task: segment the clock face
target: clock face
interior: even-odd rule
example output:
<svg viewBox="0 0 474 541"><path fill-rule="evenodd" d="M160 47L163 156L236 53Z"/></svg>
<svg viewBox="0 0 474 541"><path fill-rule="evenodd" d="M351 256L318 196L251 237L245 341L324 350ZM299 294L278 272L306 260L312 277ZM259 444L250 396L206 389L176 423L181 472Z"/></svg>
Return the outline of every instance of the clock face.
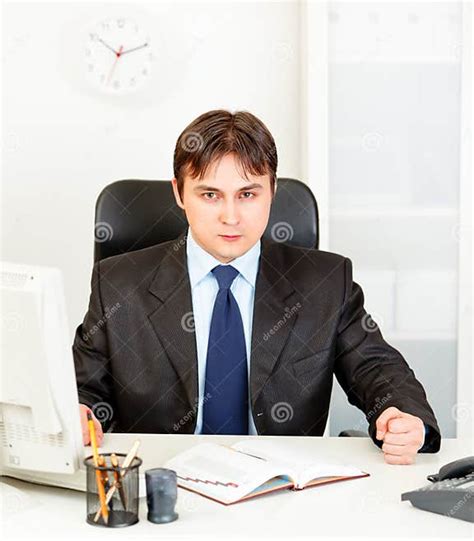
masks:
<svg viewBox="0 0 474 541"><path fill-rule="evenodd" d="M109 18L98 22L91 26L87 34L84 53L87 79L97 88L105 92L113 94L125 94L133 92L143 86L150 76L153 56L151 51L150 36L133 21L125 18Z"/></svg>

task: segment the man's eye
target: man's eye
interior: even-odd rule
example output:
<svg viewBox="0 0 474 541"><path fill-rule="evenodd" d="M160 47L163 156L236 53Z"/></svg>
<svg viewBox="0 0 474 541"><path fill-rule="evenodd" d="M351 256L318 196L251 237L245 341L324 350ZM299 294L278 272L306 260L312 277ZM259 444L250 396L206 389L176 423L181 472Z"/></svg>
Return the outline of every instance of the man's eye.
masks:
<svg viewBox="0 0 474 541"><path fill-rule="evenodd" d="M202 195L204 196L211 195L215 195L215 193L213 192L206 192ZM212 198L207 198L209 199L214 199ZM204 197L206 198L208 197Z"/></svg>
<svg viewBox="0 0 474 541"><path fill-rule="evenodd" d="M252 192L243 192L243 194L250 194L252 196L256 195ZM244 197L248 199L251 197Z"/></svg>

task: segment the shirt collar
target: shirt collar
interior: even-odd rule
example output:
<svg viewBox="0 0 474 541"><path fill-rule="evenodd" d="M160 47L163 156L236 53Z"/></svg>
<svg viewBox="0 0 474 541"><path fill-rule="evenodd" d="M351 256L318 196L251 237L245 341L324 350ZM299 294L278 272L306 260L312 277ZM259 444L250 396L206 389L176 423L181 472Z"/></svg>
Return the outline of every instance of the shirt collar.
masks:
<svg viewBox="0 0 474 541"><path fill-rule="evenodd" d="M186 248L188 272L190 280L191 289L208 274L216 265L225 265L201 247L195 240L192 235L191 229L188 225ZM247 252L228 263L238 270L239 272L252 287L255 287L256 278L258 270L259 258L261 251L261 240L259 239Z"/></svg>

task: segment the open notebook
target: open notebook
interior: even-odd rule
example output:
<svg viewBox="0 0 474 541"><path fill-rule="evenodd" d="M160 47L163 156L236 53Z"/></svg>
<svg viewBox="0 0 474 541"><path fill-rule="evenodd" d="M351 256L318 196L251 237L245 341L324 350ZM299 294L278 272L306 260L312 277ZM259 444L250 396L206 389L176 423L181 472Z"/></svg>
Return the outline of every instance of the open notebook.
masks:
<svg viewBox="0 0 474 541"><path fill-rule="evenodd" d="M369 474L349 465L323 462L318 462L314 454L308 456L308 452L291 451L291 455L275 443L267 441L244 440L229 446L213 443L205 443L199 444L177 455L165 463L163 467L176 470L179 486L227 505L277 490L286 489L300 490L312 486L370 476Z"/></svg>

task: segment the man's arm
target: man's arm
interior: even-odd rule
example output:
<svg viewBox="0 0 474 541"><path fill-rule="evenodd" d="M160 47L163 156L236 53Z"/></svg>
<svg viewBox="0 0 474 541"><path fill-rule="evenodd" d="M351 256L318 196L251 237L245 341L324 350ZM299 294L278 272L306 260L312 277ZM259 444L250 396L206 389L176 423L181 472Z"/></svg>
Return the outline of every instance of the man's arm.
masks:
<svg viewBox="0 0 474 541"><path fill-rule="evenodd" d="M110 366L106 327L107 318L103 309L100 291L100 261L94 264L91 281L91 291L88 310L82 324L77 327L72 348L74 360L79 399L80 403L85 405L93 411L96 417L102 424L105 431L109 428L113 417L114 408L113 395L113 382L110 370Z"/></svg>
<svg viewBox="0 0 474 541"><path fill-rule="evenodd" d="M377 446L381 448L384 443L376 438L376 422L383 411L392 406L421 419L429 427L424 446L418 451L433 453L439 451L441 438L439 428L432 409L428 403L424 389L398 350L389 345L383 338L380 330L364 309L364 297L361 287L352 280L352 264L350 259L345 259L345 296L338 327L335 368L336 378L348 396L349 402L363 411L369 424L369 435Z"/></svg>

